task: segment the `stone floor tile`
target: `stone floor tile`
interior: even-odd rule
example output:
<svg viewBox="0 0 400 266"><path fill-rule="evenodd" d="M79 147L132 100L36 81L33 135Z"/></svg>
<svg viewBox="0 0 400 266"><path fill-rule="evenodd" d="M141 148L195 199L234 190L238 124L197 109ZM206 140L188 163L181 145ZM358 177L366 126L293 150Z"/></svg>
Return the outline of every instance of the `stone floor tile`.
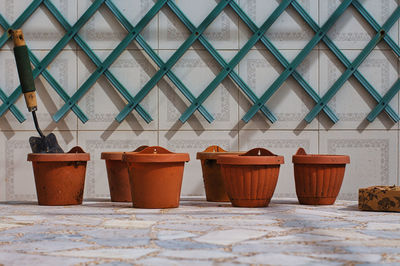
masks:
<svg viewBox="0 0 400 266"><path fill-rule="evenodd" d="M158 250L154 249L144 248L126 248L122 249L114 248L101 248L99 249L85 249L70 251L62 251L49 253L49 255L65 256L70 257L95 258L121 259L136 259Z"/></svg>
<svg viewBox="0 0 400 266"><path fill-rule="evenodd" d="M90 259L76 258L70 258L50 256L37 255L17 253L11 252L0 251L0 264L10 266L33 265L56 265L58 266L83 264L91 261Z"/></svg>
<svg viewBox="0 0 400 266"><path fill-rule="evenodd" d="M183 265L198 266L209 266L210 262L206 261L196 260L195 259L191 260L186 260L180 259L182 260L176 260L165 258L160 258L155 257L151 258L147 258L136 261L134 262L139 265L158 266L179 266ZM222 266L219 263L218 266Z"/></svg>
<svg viewBox="0 0 400 266"><path fill-rule="evenodd" d="M120 266L132 264L147 265L216 265L220 266L258 264L266 263L276 265L335 265L367 263L378 265L384 263L400 265L400 213L383 213L358 211L356 202L348 201L338 201L332 206L315 206L299 205L296 199L274 199L268 208L236 208L227 203L213 203L200 199L181 199L181 207L171 209L140 209L132 208L130 203L114 203L105 200L93 201L85 201L81 206L39 206L34 202L0 202L0 265L67 265L76 264L99 265L116 265Z"/></svg>
<svg viewBox="0 0 400 266"><path fill-rule="evenodd" d="M232 247L232 252L239 253L280 253L284 251L286 253L303 253L307 254L336 252L334 251L338 249L335 247L320 245L316 245L300 243L301 244L287 242L269 243L258 241L250 241L244 242L239 244Z"/></svg>
<svg viewBox="0 0 400 266"><path fill-rule="evenodd" d="M316 254L312 257L317 257L323 259L332 259L338 261L342 261L345 263L351 263L366 262L373 263L378 262L381 260L382 256L379 254Z"/></svg>
<svg viewBox="0 0 400 266"><path fill-rule="evenodd" d="M156 222L152 221L132 220L126 220L114 219L112 220L108 220L103 223L103 226L107 228L130 228L135 229L148 228L152 226Z"/></svg>
<svg viewBox="0 0 400 266"><path fill-rule="evenodd" d="M157 235L157 238L160 240L170 240L186 238L197 236L198 235L190 233L183 231L159 231Z"/></svg>
<svg viewBox="0 0 400 266"><path fill-rule="evenodd" d="M366 227L366 229L373 230L400 230L400 223L383 223L369 222Z"/></svg>
<svg viewBox="0 0 400 266"><path fill-rule="evenodd" d="M303 256L299 256L284 254L257 254L259 255L238 258L236 261L243 263L256 264L281 265L335 265L334 263L330 263L326 261L316 259Z"/></svg>
<svg viewBox="0 0 400 266"><path fill-rule="evenodd" d="M178 240L166 240L164 241L155 241L155 244L160 247L165 249L178 250L186 250L199 249L203 249L205 253L207 251L205 250L215 249L219 248L219 246L211 244L188 241Z"/></svg>
<svg viewBox="0 0 400 266"><path fill-rule="evenodd" d="M168 250L166 251L162 251L159 255L159 256L172 258L193 259L217 259L232 258L236 256L227 252L214 250Z"/></svg>
<svg viewBox="0 0 400 266"><path fill-rule="evenodd" d="M254 238L258 238L266 235L266 233L262 231L247 230L241 229L231 229L233 230L228 230L214 231L194 239L195 240L199 242L222 245L231 245L231 244L250 239Z"/></svg>
<svg viewBox="0 0 400 266"><path fill-rule="evenodd" d="M39 241L27 243L20 243L10 244L3 247L2 246L2 250L6 250L18 252L36 253L39 252L48 252L65 250L74 249L79 249L83 248L94 247L95 246L82 242L63 240L46 240L44 241Z"/></svg>

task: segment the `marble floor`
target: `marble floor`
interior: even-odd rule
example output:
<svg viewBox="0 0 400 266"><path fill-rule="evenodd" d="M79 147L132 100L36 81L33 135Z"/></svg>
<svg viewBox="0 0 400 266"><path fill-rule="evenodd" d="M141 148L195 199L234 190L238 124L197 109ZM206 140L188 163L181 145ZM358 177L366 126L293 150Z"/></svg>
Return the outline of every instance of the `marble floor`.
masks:
<svg viewBox="0 0 400 266"><path fill-rule="evenodd" d="M103 200L87 201L81 206L55 207L37 206L35 202L0 202L0 264L9 265L203 265L261 264L282 265L342 265L371 264L400 265L400 213L362 212L357 210L357 202L347 201L339 201L333 206L300 206L295 199L274 199L268 208L234 208L228 203L210 203L198 198L181 199L180 209L134 209L127 203L113 203Z"/></svg>

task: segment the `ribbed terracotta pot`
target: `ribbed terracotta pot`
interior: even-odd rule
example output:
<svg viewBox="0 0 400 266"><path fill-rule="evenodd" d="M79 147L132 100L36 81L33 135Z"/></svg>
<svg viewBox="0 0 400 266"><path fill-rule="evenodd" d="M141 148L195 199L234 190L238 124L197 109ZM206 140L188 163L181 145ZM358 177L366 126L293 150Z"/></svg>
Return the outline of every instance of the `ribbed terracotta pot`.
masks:
<svg viewBox="0 0 400 266"><path fill-rule="evenodd" d="M126 163L122 159L124 152L102 152L100 158L105 160L106 167L109 187L111 199L112 202L132 202L130 184L128 171ZM149 146L141 146L132 152L138 152Z"/></svg>
<svg viewBox="0 0 400 266"><path fill-rule="evenodd" d="M240 155L228 155L218 157L217 161L221 166L222 174L224 181L226 191L233 206L238 207L267 207L273 195L277 182L279 173L280 165L284 163L284 159L283 156L278 156L263 148L256 148Z"/></svg>
<svg viewBox="0 0 400 266"><path fill-rule="evenodd" d="M90 159L90 154L85 152L78 146L73 148L67 153L47 153L49 154L34 153L28 154L27 160L32 162L36 188L38 201L38 205L77 205L82 204L84 188L87 160L88 162Z"/></svg>
<svg viewBox="0 0 400 266"><path fill-rule="evenodd" d="M296 193L300 204L315 205L331 205L335 202L340 190L344 176L346 164L350 163L350 157L345 155L323 155L307 154L303 148L299 148L297 152L293 157L295 182L296 188Z"/></svg>
<svg viewBox="0 0 400 266"><path fill-rule="evenodd" d="M184 163L189 161L189 153L173 153L164 148L157 146L153 146L136 153L125 153L123 157L128 167L131 189L133 207L140 208L174 208L179 207L181 187L182 183L184 167Z"/></svg>
<svg viewBox="0 0 400 266"><path fill-rule="evenodd" d="M198 152L196 158L201 160L202 171L205 191L207 201L214 202L229 202L229 198L226 192L224 185L223 178L221 172L221 168L219 164L217 164L217 157L221 155L237 155L242 153L240 152L228 152L216 145L207 147L203 152Z"/></svg>

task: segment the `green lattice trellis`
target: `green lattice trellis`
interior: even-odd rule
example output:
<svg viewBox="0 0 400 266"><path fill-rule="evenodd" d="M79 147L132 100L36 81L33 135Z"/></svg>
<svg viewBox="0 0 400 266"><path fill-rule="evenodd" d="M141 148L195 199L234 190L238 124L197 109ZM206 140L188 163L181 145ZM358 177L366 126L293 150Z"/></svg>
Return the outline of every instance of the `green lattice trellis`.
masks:
<svg viewBox="0 0 400 266"><path fill-rule="evenodd" d="M182 123L186 122L197 109L209 123L215 120L202 104L228 75L254 104L241 120L247 122L260 110L272 123L278 120L265 105L270 98L291 75L316 103L305 119L309 124L322 110L335 123L339 120L335 113L326 105L352 75L358 80L369 94L376 100L377 104L367 117L371 123L384 110L394 122L398 122L400 118L396 112L387 104L400 91L400 78L396 81L383 97L376 90L357 69L380 41L385 41L396 55L400 57L400 48L387 33L400 17L400 7L397 7L384 24L380 26L358 0L344 0L335 11L321 27L317 24L296 0L283 0L275 10L259 28L234 0L221 0L197 28L193 24L178 7L173 0L159 0L135 26L130 23L111 0L95 0L74 25L70 25L50 0L33 0L15 22L10 25L0 13L0 25L5 31L0 40L0 48L4 46L9 37L7 33L8 29L20 28L40 5L44 5L67 32L40 62L30 50L29 53L30 59L34 67L33 74L35 79L41 74L66 103L54 114L53 118L57 123L71 109L84 124L89 119L78 106L78 102L103 74L125 99L128 103L116 117L117 122L121 122L135 109L147 123L152 121L151 117L140 104L143 99L165 75L170 79L191 104L179 119ZM211 55L221 66L222 70L197 98L191 92L174 73L170 70L197 39ZM265 35L265 33L290 4L316 34L290 64L286 59ZM188 37L168 60L164 62L142 37L140 33L152 19L166 4L191 33ZM229 5L254 34L230 61L226 62L223 58L204 36L204 32L211 22ZM97 68L72 96L69 96L61 86L46 69L58 54L73 39L93 62ZM241 78L234 69L255 44L260 41L282 65L285 69L259 99L252 90ZM109 55L103 62L97 56L84 40L77 33L104 3L127 31L127 35ZM296 69L312 50L320 41L324 42L327 46L346 67L345 71L321 98L296 70ZM136 95L132 95L108 69L134 39L160 68ZM356 9L376 32L374 36L352 63L326 34L329 30L351 4ZM4 102L0 107L0 117L9 109L21 124L26 118L14 104L22 92L19 86L8 97L0 87L0 99Z"/></svg>

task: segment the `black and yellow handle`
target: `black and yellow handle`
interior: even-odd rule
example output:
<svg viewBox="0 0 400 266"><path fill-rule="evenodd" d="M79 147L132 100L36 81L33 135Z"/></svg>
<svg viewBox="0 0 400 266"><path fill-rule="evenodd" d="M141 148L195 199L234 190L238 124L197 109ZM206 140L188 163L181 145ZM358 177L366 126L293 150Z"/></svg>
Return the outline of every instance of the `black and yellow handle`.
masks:
<svg viewBox="0 0 400 266"><path fill-rule="evenodd" d="M14 54L17 66L19 78L23 94L24 94L25 101L29 112L36 111L37 109L36 91L33 76L30 62L28 53L28 49L21 29L15 30L10 30L9 33L12 37L14 42Z"/></svg>

